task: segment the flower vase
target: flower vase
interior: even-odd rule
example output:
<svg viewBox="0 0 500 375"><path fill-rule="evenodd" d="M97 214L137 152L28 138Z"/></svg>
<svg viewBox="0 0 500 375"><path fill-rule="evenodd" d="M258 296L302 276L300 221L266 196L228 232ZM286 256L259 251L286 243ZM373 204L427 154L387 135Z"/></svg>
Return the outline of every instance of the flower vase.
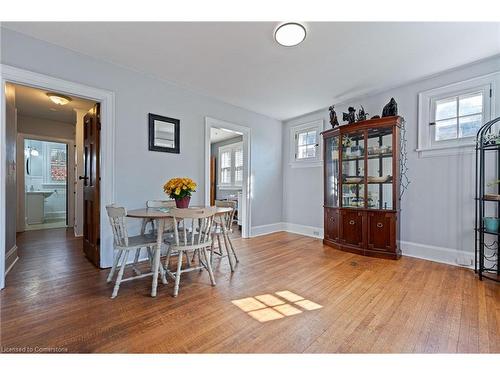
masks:
<svg viewBox="0 0 500 375"><path fill-rule="evenodd" d="M178 208L188 208L191 196L185 196L182 198L175 198L176 206Z"/></svg>

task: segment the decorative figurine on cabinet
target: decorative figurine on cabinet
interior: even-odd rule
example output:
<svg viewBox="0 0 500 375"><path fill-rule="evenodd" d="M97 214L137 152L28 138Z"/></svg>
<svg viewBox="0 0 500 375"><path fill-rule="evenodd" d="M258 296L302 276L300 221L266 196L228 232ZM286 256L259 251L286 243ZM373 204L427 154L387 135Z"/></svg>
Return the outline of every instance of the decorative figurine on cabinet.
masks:
<svg viewBox="0 0 500 375"><path fill-rule="evenodd" d="M343 121L348 121L349 124L355 123L355 113L356 111L354 107L349 107L348 109L348 113L343 112Z"/></svg>
<svg viewBox="0 0 500 375"><path fill-rule="evenodd" d="M378 119L381 117L379 115L375 115L370 118L372 119Z"/></svg>
<svg viewBox="0 0 500 375"><path fill-rule="evenodd" d="M357 122L366 120L369 113L365 112L365 111L362 105L358 112L357 117Z"/></svg>
<svg viewBox="0 0 500 375"><path fill-rule="evenodd" d="M398 109L396 101L395 102L394 98L391 98L388 104L385 105L383 109L382 116L382 117L395 116L398 114Z"/></svg>
<svg viewBox="0 0 500 375"><path fill-rule="evenodd" d="M337 115L334 109L334 105L333 105L329 107L330 115L330 123L332 126L332 128L335 128L339 126L339 124L338 120Z"/></svg>

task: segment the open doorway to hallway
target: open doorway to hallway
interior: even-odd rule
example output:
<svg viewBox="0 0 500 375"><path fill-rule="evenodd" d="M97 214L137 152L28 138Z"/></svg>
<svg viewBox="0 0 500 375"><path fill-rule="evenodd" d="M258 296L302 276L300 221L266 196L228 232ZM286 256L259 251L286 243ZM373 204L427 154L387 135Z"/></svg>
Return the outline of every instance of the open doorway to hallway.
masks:
<svg viewBox="0 0 500 375"><path fill-rule="evenodd" d="M7 203L6 212L7 222L12 224L13 228L6 228L6 270L10 271L18 257L16 239L19 234L26 231L41 231L65 227L69 235L80 237L84 235L84 181L78 178L84 174L85 157L84 142L84 117L98 105L95 101L57 93L21 84L6 83L6 124L7 144L9 148L8 158L13 166L7 177Z"/></svg>
<svg viewBox="0 0 500 375"><path fill-rule="evenodd" d="M233 237L249 238L250 234L251 199L250 156L250 128L223 121L206 117L205 126L205 204L215 206L220 200L222 205L233 204L236 209L232 227Z"/></svg>

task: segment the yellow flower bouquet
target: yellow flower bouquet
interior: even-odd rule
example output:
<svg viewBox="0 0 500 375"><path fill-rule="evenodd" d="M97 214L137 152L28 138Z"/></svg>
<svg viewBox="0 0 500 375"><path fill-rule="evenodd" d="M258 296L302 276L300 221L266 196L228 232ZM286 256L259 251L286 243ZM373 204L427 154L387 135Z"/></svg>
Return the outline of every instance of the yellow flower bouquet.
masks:
<svg viewBox="0 0 500 375"><path fill-rule="evenodd" d="M192 192L195 192L197 185L192 179L185 177L181 178L177 177L178 178L173 178L163 185L163 190L170 198L175 199L178 208L186 208L188 207Z"/></svg>

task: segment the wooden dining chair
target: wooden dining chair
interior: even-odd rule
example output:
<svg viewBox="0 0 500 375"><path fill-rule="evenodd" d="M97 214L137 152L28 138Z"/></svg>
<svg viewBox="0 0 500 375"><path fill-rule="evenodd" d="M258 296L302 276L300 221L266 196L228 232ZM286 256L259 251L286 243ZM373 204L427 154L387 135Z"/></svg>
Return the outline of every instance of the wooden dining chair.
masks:
<svg viewBox="0 0 500 375"><path fill-rule="evenodd" d="M112 281L116 268L120 267L115 283L111 298L116 298L120 285L123 282L154 275L152 271L144 274L137 269L138 256L135 257L132 267L137 275L124 279L123 277L130 251L134 251L138 254L142 248L148 249L148 256L151 264L156 251L161 251L161 249L157 249L157 244L155 239L149 236L143 234L135 236L129 236L126 225L126 217L127 213L125 208L109 204L106 208L109 220L112 228L114 240L114 259L112 267L107 279L108 283ZM163 283L167 285L166 274L162 266L160 272Z"/></svg>
<svg viewBox="0 0 500 375"><path fill-rule="evenodd" d="M175 200L149 200L145 203L147 208L175 208L176 206ZM147 229L147 225L151 225L151 229L150 233L155 234L155 219L144 219L142 225L141 233L145 234ZM173 229L172 224L167 221L165 224L165 231L169 231Z"/></svg>
<svg viewBox="0 0 500 375"><path fill-rule="evenodd" d="M175 298L178 294L181 274L197 270L207 270L209 275L212 286L216 285L210 261L207 254L207 249L212 247L213 239L211 233L214 221L216 210L215 206L207 208L195 208L179 209L175 208L170 211L173 217L174 225L174 237L167 251L166 268L166 272L175 279L175 283L173 295ZM177 251L177 267L176 272L169 271L169 264L170 256ZM188 258L192 255L198 258L198 266L191 265ZM187 264L187 268L182 269L183 257L186 256ZM183 222L182 228L177 224Z"/></svg>
<svg viewBox="0 0 500 375"><path fill-rule="evenodd" d="M236 210L237 202L228 200L215 200L215 207L228 207L233 209L231 211L220 216L215 218L215 225L213 231L213 235L216 240L218 245L219 251L212 251L211 257L214 253L220 256L227 256L229 260L231 271L235 271L233 265L230 255L231 250L237 264L239 261L230 237L230 235L232 232L232 227ZM223 237L225 248L226 246L226 255L223 254L220 239L221 235Z"/></svg>

